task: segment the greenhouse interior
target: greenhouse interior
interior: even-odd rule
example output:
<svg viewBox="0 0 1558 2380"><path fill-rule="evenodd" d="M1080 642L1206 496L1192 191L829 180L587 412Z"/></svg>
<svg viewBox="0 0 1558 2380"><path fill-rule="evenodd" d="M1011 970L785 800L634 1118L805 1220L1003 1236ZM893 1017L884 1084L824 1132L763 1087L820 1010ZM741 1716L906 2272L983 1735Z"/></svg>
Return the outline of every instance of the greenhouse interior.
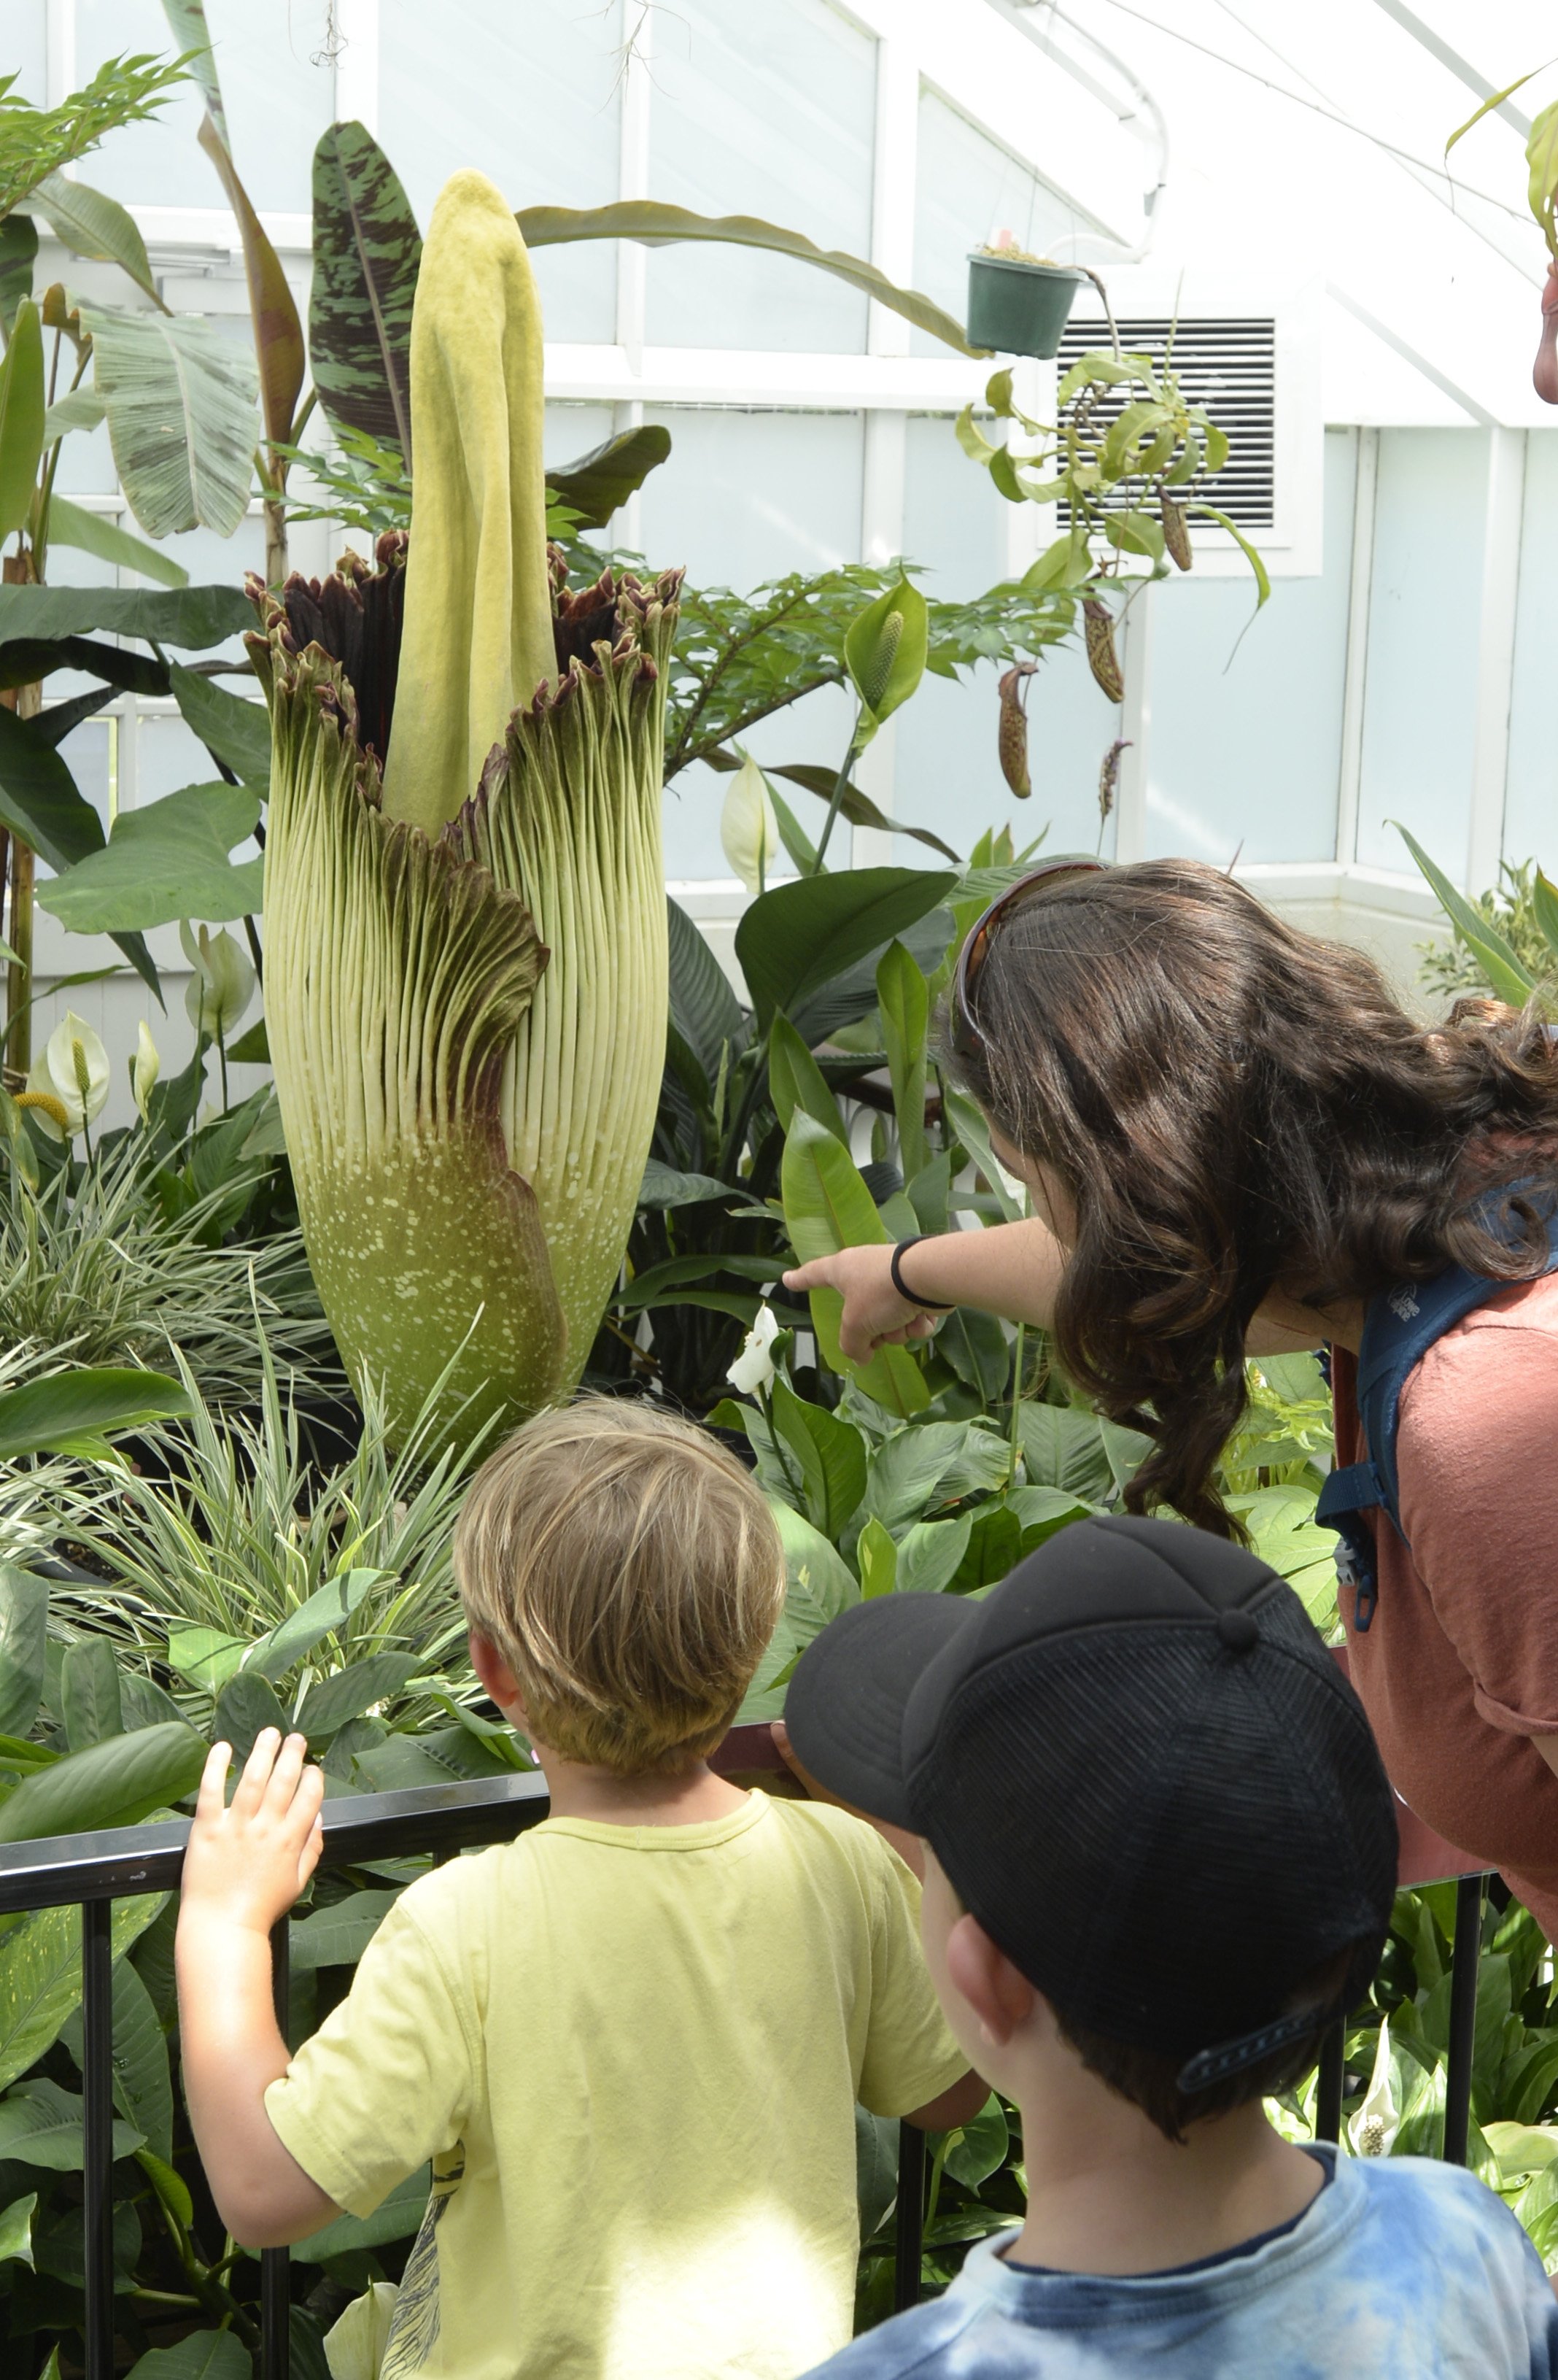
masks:
<svg viewBox="0 0 1558 2380"><path fill-rule="evenodd" d="M1548 10L1360 0L0 0L0 2374L20 2380L1391 2380L1558 2372L1558 750L1542 722L1558 601L1558 85Z"/></svg>

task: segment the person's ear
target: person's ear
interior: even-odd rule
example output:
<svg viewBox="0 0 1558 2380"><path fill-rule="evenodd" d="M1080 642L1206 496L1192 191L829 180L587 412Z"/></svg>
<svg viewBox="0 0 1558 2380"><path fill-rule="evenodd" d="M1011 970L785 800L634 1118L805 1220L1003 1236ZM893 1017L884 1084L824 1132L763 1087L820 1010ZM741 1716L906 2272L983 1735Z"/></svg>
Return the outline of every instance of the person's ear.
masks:
<svg viewBox="0 0 1558 2380"><path fill-rule="evenodd" d="M509 1717L517 1709L520 1725L527 1730L520 1686L500 1651L473 1626L468 1640L471 1661L478 1680L492 1701Z"/></svg>
<svg viewBox="0 0 1558 2380"><path fill-rule="evenodd" d="M1033 1985L1002 1953L972 1916L965 1913L957 1920L948 1937L945 1954L947 1976L978 2020L984 2037L996 2048L1004 2047L1031 2014L1039 1998Z"/></svg>

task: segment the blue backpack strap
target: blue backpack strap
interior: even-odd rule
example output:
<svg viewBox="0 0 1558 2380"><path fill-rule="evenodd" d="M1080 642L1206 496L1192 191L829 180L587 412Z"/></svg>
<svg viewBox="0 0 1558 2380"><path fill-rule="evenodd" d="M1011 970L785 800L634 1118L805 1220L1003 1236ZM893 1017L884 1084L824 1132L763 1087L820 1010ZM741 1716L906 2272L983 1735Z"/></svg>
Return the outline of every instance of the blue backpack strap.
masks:
<svg viewBox="0 0 1558 2380"><path fill-rule="evenodd" d="M1513 1282L1451 1267L1430 1281L1403 1283L1369 1300L1361 1341L1356 1393L1364 1439L1363 1460L1328 1475L1317 1503L1315 1520L1338 1531L1337 1567L1341 1583L1356 1588L1355 1628L1366 1633L1378 1597L1377 1569L1373 1536L1359 1515L1382 1509L1401 1536L1396 1445L1400 1401L1407 1380L1429 1349L1467 1315ZM1547 1218L1549 1254L1543 1273L1558 1269L1558 1209Z"/></svg>

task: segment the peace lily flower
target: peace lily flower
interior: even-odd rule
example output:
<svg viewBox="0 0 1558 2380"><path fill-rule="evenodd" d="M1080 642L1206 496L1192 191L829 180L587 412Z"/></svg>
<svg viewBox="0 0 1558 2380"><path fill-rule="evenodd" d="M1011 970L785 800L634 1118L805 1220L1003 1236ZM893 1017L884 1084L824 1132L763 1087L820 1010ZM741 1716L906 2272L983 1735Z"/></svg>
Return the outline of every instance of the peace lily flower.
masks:
<svg viewBox="0 0 1558 2380"><path fill-rule="evenodd" d="M746 1335L741 1352L727 1371L727 1378L743 1394L765 1391L777 1377L773 1351L775 1343L781 1334L781 1327L770 1306L761 1305L752 1329Z"/></svg>
<svg viewBox="0 0 1558 2380"><path fill-rule="evenodd" d="M733 777L722 808L719 837L728 862L749 893L759 894L765 888L767 872L781 846L778 822L762 769L748 756Z"/></svg>
<svg viewBox="0 0 1558 2380"><path fill-rule="evenodd" d="M1348 2136L1354 2154L1362 2156L1389 2155L1400 2126L1401 2112L1395 2088L1391 2059L1388 2019L1382 2019L1371 2080L1360 2107L1348 2122Z"/></svg>
<svg viewBox="0 0 1558 2380"><path fill-rule="evenodd" d="M139 1023L137 1052L131 1067L133 1094L136 1105L143 1120L150 1123L150 1096L160 1074L161 1063L160 1055L151 1038L147 1022L143 1019Z"/></svg>
<svg viewBox="0 0 1558 2380"><path fill-rule="evenodd" d="M186 991L186 1009L195 1028L224 1042L246 1013L253 998L256 983L255 970L246 952L225 929L213 937L206 925L199 927L198 940L186 920L180 923L180 941L193 972Z"/></svg>
<svg viewBox="0 0 1558 2380"><path fill-rule="evenodd" d="M18 1095L18 1105L34 1110L47 1136L58 1142L76 1135L95 1121L107 1101L110 1085L109 1060L103 1044L97 1033L73 1012L66 1012L30 1072L26 1090Z"/></svg>

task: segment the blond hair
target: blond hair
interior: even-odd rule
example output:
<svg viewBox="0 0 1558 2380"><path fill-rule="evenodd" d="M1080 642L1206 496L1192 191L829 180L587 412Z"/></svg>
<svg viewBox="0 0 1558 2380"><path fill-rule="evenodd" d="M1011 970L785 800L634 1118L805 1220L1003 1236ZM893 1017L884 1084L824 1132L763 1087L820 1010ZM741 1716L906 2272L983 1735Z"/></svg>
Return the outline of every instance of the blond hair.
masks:
<svg viewBox="0 0 1558 2380"><path fill-rule="evenodd" d="M678 1770L708 1755L731 1724L777 1622L785 1592L782 1548L772 1514L750 1474L707 1432L645 1403L598 1397L543 1414L521 1427L477 1473L453 1540L455 1570L467 1618L514 1674L533 1736L563 1757L630 1774Z"/></svg>

